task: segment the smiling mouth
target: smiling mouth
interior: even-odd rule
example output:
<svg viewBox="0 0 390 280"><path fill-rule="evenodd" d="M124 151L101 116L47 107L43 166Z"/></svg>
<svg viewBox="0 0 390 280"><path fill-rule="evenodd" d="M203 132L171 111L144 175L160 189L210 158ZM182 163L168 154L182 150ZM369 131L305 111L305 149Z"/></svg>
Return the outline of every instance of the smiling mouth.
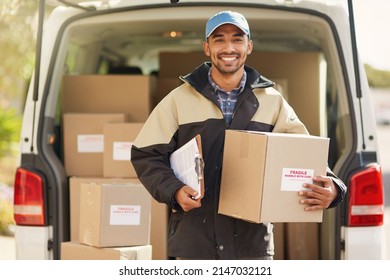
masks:
<svg viewBox="0 0 390 280"><path fill-rule="evenodd" d="M222 57L220 58L224 61L231 62L237 59L237 57Z"/></svg>
<svg viewBox="0 0 390 280"><path fill-rule="evenodd" d="M233 66L238 62L239 58L239 56L235 54L229 54L225 55L220 55L219 57L222 64L226 66L224 67L229 67Z"/></svg>
<svg viewBox="0 0 390 280"><path fill-rule="evenodd" d="M224 55L220 56L220 59L225 62L229 63L230 62L236 61L238 58L238 56L236 55L231 55L223 56Z"/></svg>

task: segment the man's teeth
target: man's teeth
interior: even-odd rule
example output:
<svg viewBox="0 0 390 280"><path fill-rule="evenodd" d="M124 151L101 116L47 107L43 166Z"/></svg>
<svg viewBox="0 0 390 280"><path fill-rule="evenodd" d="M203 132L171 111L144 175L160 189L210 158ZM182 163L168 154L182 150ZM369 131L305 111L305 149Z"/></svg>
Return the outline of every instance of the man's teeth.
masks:
<svg viewBox="0 0 390 280"><path fill-rule="evenodd" d="M228 61L232 61L236 59L235 57L223 57L222 60Z"/></svg>

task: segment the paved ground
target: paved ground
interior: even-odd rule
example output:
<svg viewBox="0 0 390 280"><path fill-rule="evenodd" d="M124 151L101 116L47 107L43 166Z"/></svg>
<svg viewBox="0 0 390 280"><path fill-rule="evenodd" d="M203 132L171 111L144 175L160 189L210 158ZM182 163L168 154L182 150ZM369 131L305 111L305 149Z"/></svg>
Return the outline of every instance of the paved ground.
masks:
<svg viewBox="0 0 390 280"><path fill-rule="evenodd" d="M15 242L13 237L10 237L0 236L0 260L13 260L16 258L15 251Z"/></svg>

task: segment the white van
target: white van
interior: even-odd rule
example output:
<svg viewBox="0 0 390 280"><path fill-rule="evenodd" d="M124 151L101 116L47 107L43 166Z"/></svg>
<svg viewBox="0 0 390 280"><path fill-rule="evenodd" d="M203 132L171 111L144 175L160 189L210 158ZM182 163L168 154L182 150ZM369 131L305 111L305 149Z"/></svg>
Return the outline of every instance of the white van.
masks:
<svg viewBox="0 0 390 280"><path fill-rule="evenodd" d="M347 184L348 192L345 201L334 209L325 211L323 223L292 223L275 225L276 259L385 259L384 216L384 193L377 145L376 124L366 76L358 54L355 39L352 0L261 0L217 1L183 0L130 0L82 1L70 0L41 2L41 12L47 4L56 5L38 33L43 35L38 45L36 71L28 91L20 141L21 161L16 173L14 206L16 250L17 259L61 259L61 244L71 240L71 210L74 206L69 191L72 177L105 177L105 173L90 173L77 170L82 167L89 167L99 161L94 159L85 162L68 155L70 144L64 124L66 114L120 114L130 116L126 121L142 123L159 100L179 83L178 76L186 74L207 59L202 53L205 23L209 17L222 10L235 10L245 15L251 27L251 36L254 42L254 52L248 57L248 63L269 79L273 80L308 128L311 134L330 138L329 167ZM77 119L68 123L69 128L94 126L94 118L84 124Z"/></svg>

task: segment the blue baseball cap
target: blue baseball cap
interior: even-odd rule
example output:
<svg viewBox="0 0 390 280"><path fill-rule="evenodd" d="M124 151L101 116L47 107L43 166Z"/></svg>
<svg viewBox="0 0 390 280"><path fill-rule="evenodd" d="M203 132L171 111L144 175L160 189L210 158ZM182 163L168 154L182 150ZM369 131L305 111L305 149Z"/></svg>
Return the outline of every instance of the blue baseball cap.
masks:
<svg viewBox="0 0 390 280"><path fill-rule="evenodd" d="M212 34L212 32L220 26L226 24L232 24L236 26L242 30L246 35L250 36L250 31L249 26L247 21L243 15L237 12L229 11L223 11L216 14L209 19L206 25L205 35L206 39Z"/></svg>

